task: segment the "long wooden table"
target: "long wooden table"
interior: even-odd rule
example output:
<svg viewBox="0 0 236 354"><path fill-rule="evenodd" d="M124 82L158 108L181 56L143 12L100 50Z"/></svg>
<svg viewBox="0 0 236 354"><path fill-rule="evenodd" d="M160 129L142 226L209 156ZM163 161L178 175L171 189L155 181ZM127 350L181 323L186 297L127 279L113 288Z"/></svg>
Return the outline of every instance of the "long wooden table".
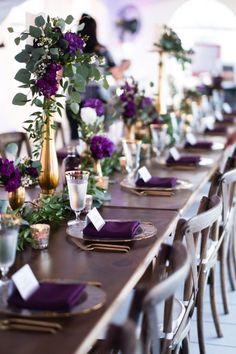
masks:
<svg viewBox="0 0 236 354"><path fill-rule="evenodd" d="M85 354L94 342L101 331L110 321L114 313L141 277L150 263L157 253L160 244L172 231L177 220L178 212L170 211L134 209L127 213L127 209L102 208L101 212L104 218L134 219L151 221L157 228L157 235L149 239L131 243L131 250L127 253L95 252L87 252L81 251L69 241L65 231L65 226L51 233L49 248L43 251L28 249L18 255L12 272L28 262L38 279L71 279L83 281L97 281L102 283L102 288L106 294L106 301L104 306L100 309L87 314L80 315L62 320L63 330L54 335L48 334L14 331L0 331L0 354L50 354L54 353L61 354Z"/></svg>

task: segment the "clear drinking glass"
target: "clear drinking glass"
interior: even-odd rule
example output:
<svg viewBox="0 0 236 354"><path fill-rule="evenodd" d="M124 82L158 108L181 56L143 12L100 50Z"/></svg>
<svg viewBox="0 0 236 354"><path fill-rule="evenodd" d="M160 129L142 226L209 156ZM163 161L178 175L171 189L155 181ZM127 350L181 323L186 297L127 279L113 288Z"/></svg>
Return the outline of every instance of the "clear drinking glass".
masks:
<svg viewBox="0 0 236 354"><path fill-rule="evenodd" d="M68 224L70 226L74 226L80 230L79 232L83 230L85 224L84 222L80 220L80 214L82 210L83 210L85 206L85 202L87 191L88 180L89 176L89 172L85 171L77 170L73 171L68 171L65 173L66 177L69 195L71 209L75 212L76 218L76 219L69 221Z"/></svg>
<svg viewBox="0 0 236 354"><path fill-rule="evenodd" d="M125 155L126 161L126 169L130 177L133 177L135 173L139 167L140 159L141 146L142 142L141 140L130 140L124 139L122 140L123 150Z"/></svg>
<svg viewBox="0 0 236 354"><path fill-rule="evenodd" d="M152 140L152 145L153 149L157 156L158 157L162 156L166 146L167 134L167 125L165 124L152 124L150 125Z"/></svg>
<svg viewBox="0 0 236 354"><path fill-rule="evenodd" d="M8 214L0 214L0 266L1 274L2 278L0 284L3 285L8 283L7 275L10 267L14 264L16 252L18 235L21 219L14 215Z"/></svg>

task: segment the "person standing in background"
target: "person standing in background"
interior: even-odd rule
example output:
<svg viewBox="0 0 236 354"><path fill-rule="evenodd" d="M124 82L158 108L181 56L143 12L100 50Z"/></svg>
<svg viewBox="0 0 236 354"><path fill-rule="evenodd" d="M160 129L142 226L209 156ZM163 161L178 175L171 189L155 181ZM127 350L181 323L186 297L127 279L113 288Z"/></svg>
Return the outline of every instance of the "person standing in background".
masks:
<svg viewBox="0 0 236 354"><path fill-rule="evenodd" d="M116 81L121 80L125 71L129 68L130 64L130 60L122 60L120 65L116 65L108 49L104 45L100 44L97 38L97 24L94 18L93 18L87 14L82 14L79 24L84 24L84 27L82 31L80 31L80 36L87 39L86 44L83 50L84 53L95 53L99 57L104 58L104 69L105 73L110 73ZM86 91L81 95L81 106L83 106L83 101L88 98L97 98L101 100L105 103L109 100L109 92L102 87L102 84L94 82L90 82L86 87ZM67 104L66 110L67 118L68 118L71 132L71 140L75 140L78 139L78 122L74 119L74 115Z"/></svg>

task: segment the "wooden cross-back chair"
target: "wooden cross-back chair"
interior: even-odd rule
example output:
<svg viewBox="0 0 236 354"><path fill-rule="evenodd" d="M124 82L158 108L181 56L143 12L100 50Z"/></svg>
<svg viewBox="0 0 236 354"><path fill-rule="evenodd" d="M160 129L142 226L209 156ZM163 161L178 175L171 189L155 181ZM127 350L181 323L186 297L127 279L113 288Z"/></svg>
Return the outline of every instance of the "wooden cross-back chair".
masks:
<svg viewBox="0 0 236 354"><path fill-rule="evenodd" d="M0 136L0 154L3 158L7 158L6 148L8 144L13 143L15 143L18 147L17 156L15 157L19 157L22 150L23 145L25 145L26 150L28 157L32 157L30 144L26 133L22 132L10 132L8 133L1 133Z"/></svg>

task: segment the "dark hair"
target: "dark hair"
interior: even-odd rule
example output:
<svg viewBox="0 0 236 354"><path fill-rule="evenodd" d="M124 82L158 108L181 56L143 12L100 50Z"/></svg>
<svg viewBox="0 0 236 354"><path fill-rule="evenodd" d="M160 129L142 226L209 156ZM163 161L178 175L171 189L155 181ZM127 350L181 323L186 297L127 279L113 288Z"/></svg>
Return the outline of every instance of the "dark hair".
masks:
<svg viewBox="0 0 236 354"><path fill-rule="evenodd" d="M94 18L85 13L83 13L79 22L79 24L85 23L83 24L85 25L83 29L83 30L79 32L82 37L83 37L85 36L89 38L86 40L86 44L83 50L86 53L93 53L98 45L100 45L97 39L97 24Z"/></svg>

